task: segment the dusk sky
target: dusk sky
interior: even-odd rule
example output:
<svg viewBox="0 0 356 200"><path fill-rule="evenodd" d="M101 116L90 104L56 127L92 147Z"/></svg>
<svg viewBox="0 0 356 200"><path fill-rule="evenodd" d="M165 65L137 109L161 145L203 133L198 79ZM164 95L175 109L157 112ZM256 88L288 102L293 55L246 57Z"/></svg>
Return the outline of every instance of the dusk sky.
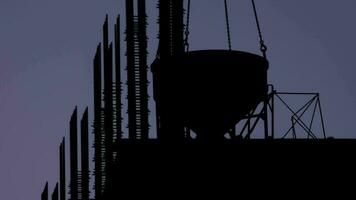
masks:
<svg viewBox="0 0 356 200"><path fill-rule="evenodd" d="M59 176L58 161L58 148L62 137L69 135L69 119L74 107L78 105L79 117L88 105L92 123L93 86L92 62L96 47L102 38L102 25L107 13L109 17L112 39L113 23L117 14L121 14L124 23L124 0L0 0L0 160L0 199L13 200L38 200L44 185L48 179L50 194ZM356 111L356 80L355 76L356 26L354 21L356 17L356 0L256 0L265 41L269 48L268 57L270 62L269 81L280 91L303 92L320 92L328 136L339 138L356 138L356 124L354 118ZM228 49L225 26L223 0L192 0L190 45L191 50L206 49ZM229 0L233 49L258 53L258 37L250 0ZM157 0L147 0L149 27L149 50L151 63L155 55L157 47ZM153 118L151 116L152 134L155 128ZM122 41L122 53L126 50ZM123 66L125 66L125 58L122 54Z"/></svg>

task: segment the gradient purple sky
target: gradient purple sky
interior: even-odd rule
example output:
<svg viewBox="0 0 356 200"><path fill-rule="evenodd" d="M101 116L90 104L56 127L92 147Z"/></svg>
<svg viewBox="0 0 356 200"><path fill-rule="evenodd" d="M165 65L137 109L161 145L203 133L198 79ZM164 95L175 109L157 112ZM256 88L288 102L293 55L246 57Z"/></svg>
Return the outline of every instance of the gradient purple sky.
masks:
<svg viewBox="0 0 356 200"><path fill-rule="evenodd" d="M92 61L97 43L101 40L101 26L108 12L111 26L118 12L124 15L123 0L0 0L0 7L0 138L0 198L10 200L32 200L39 199L45 180L49 181L50 194L58 177L58 146L63 136L68 136L68 127L70 115L75 105L79 106L79 113L84 111L85 106L90 106L90 115L92 115ZM285 91L320 92L328 134L340 138L356 138L356 124L353 116L356 111L356 86L355 71L356 28L354 20L356 16L356 0L256 0L267 45L269 46L270 74L270 81L279 90ZM193 0L191 22L191 50L206 49L227 48L224 18L223 0ZM258 38L249 0L230 0L230 7L233 48L258 53ZM156 21L157 17L156 0L148 0L150 62L154 56L157 45L156 37L157 31Z"/></svg>

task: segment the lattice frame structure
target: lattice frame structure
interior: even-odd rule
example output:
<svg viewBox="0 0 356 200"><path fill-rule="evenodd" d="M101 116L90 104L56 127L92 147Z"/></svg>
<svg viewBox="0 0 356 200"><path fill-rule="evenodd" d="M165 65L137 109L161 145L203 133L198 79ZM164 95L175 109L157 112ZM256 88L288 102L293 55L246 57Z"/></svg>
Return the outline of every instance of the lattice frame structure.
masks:
<svg viewBox="0 0 356 200"><path fill-rule="evenodd" d="M282 92L277 92L272 85L269 85L269 90L266 102L260 102L264 105L260 109L258 108L262 106L258 106L252 110L249 114L241 120L246 120L240 132L232 135L230 134L231 138L251 139L257 126L260 121L263 121L265 128L265 139L284 139L288 138L297 139L327 139L324 117L323 115L320 97L320 93L304 93ZM289 111L290 115L290 120L291 124L286 132L282 133L282 137L276 137L275 126L275 110L277 101L281 102L284 107ZM308 97L308 99L302 106L297 109L293 109L290 104L289 105L285 99L285 96L301 96ZM313 125L314 125L318 114L319 114L322 137L318 137L315 133L313 129ZM303 137L295 131L298 126L306 133L307 137ZM307 123L303 117L308 111L312 111L310 120Z"/></svg>

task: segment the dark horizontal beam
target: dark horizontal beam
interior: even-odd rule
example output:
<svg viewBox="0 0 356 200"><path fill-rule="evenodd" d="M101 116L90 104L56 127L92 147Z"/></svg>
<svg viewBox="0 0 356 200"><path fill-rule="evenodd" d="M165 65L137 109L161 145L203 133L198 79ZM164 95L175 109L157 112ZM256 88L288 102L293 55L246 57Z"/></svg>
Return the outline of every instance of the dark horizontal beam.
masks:
<svg viewBox="0 0 356 200"><path fill-rule="evenodd" d="M277 92L274 94L281 95L319 95L319 93L299 93L285 92Z"/></svg>

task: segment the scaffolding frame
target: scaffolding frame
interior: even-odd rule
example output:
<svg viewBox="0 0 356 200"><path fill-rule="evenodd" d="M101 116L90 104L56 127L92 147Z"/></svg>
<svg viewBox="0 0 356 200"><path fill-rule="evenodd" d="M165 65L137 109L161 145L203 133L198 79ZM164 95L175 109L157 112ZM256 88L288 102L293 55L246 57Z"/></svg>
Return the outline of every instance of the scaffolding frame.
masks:
<svg viewBox="0 0 356 200"><path fill-rule="evenodd" d="M290 127L286 132L282 134L282 137L277 139L286 139L290 135L293 139L327 139L327 137L324 119L319 93L308 93L286 92L278 92L275 90L273 85L268 85L268 94L266 100L262 102L258 105L247 115L241 119L246 121L238 135L232 135L238 138L246 139L250 139L254 132L259 122L263 121L264 125L264 129L265 139L276 139L275 124L275 108L276 101L280 101L284 107L288 110L291 115L290 119L291 123ZM285 99L285 96L304 96L309 98L298 110L294 109L289 105ZM322 138L318 137L313 130L313 125L315 124L317 113L319 113L321 129L322 133ZM306 138L299 137L296 131L296 127L300 127L307 134ZM303 118L310 109L312 109L312 114L310 121L306 122ZM258 109L261 104L263 104L263 108Z"/></svg>

